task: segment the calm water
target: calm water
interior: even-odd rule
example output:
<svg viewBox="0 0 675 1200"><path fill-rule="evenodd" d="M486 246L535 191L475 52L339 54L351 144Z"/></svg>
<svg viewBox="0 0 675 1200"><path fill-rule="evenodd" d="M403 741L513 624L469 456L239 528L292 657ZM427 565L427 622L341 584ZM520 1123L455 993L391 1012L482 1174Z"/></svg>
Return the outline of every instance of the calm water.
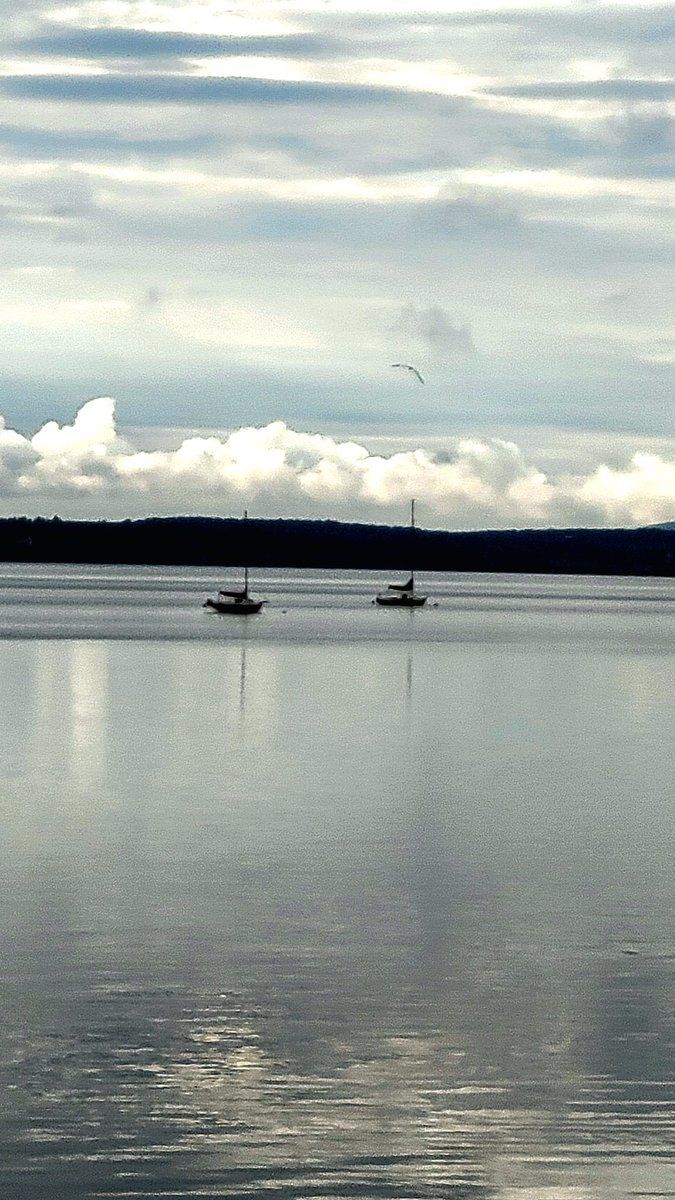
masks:
<svg viewBox="0 0 675 1200"><path fill-rule="evenodd" d="M220 583L210 571L0 567L1 1003L0 1197L4 1200L185 1197L386 1200L604 1200L675 1195L674 969L675 581L478 576L427 577L434 608L388 613L369 604L383 576L264 572L255 581L271 602L259 617L237 620L207 614L200 603Z"/></svg>

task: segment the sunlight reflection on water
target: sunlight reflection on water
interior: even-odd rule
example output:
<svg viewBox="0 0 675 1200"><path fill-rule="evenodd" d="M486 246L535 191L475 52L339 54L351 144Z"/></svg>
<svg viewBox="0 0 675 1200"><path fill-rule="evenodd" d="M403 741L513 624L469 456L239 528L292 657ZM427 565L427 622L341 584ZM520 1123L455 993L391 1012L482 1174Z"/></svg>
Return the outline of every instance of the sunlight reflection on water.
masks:
<svg viewBox="0 0 675 1200"><path fill-rule="evenodd" d="M78 599L60 608L62 572L43 569L36 586L16 567L0 587L2 724L3 870L0 1058L6 1083L0 1127L0 1188L8 1200L221 1196L338 1197L593 1200L674 1194L672 743L675 585L665 581L628 581L533 581L532 592L556 593L554 624L522 580L484 580L480 606L452 609L453 583L426 625L367 610L370 580L355 580L347 610L329 589L313 608L306 583L282 582L291 637L265 617L242 631L192 636L202 581L170 572L165 615L144 639L145 617L119 584L111 637L84 638L92 610ZM103 588L101 572L78 568L77 587ZM374 615L388 637L364 636Z"/></svg>

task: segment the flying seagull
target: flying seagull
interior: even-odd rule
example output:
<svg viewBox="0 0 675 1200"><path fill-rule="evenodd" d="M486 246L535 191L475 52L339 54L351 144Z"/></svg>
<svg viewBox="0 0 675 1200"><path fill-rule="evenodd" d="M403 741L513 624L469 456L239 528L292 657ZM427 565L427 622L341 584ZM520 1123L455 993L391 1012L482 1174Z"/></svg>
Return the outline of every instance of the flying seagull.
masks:
<svg viewBox="0 0 675 1200"><path fill-rule="evenodd" d="M424 379L416 367L410 364L406 363L395 363L391 365L393 367L405 369L413 373L417 378L421 384L424 384Z"/></svg>

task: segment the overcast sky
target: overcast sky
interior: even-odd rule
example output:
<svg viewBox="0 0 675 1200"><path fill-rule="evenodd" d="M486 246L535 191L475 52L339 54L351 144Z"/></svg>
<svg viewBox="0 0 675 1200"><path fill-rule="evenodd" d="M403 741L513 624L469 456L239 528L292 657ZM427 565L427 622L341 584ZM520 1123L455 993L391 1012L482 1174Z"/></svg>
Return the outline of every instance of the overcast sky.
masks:
<svg viewBox="0 0 675 1200"><path fill-rule="evenodd" d="M404 521L410 495L418 495L422 521L438 526L642 523L675 518L675 331L675 5L517 3L499 0L415 4L402 0L288 0L230 3L105 0L57 5L2 2L3 40L0 56L0 193L3 349L0 406L0 513L124 516L156 512L239 512ZM390 364L414 362L426 382Z"/></svg>

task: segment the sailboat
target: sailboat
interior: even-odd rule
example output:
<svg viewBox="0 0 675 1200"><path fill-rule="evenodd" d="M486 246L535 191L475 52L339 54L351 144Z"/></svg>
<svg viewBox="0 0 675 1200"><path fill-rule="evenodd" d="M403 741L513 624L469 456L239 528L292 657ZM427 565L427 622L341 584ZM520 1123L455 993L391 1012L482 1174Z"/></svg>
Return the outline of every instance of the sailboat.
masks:
<svg viewBox="0 0 675 1200"><path fill-rule="evenodd" d="M208 598L202 606L220 614L239 615L246 615L258 613L266 601L253 598L249 593L248 564L244 568L244 582L242 588L227 590L220 590L215 599ZM244 511L244 521L248 519L248 512Z"/></svg>
<svg viewBox="0 0 675 1200"><path fill-rule="evenodd" d="M382 606L393 607L402 607L409 608L422 606L426 603L427 597L415 591L414 570L411 570L409 579L403 584L390 584L385 592L378 593L375 598L375 603ZM411 500L411 531L415 531L415 499Z"/></svg>

